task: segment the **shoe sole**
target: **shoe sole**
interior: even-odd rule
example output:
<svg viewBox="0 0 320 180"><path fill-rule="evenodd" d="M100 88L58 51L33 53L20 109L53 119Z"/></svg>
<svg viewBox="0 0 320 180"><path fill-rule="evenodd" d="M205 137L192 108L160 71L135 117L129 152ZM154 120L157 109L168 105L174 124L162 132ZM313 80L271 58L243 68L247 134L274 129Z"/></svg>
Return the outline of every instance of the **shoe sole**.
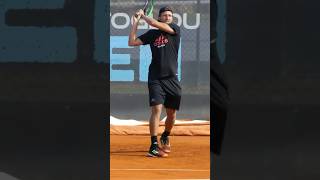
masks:
<svg viewBox="0 0 320 180"><path fill-rule="evenodd" d="M157 156L159 155L155 155L148 152L146 156L149 157L161 157L159 158L164 157L168 157L168 154L160 148L159 149L160 151L164 152L164 155L160 156L162 155Z"/></svg>
<svg viewBox="0 0 320 180"><path fill-rule="evenodd" d="M172 150L168 150L162 147L164 146L165 145L161 144L162 148L161 146L161 150L166 153L170 153L171 151Z"/></svg>
<svg viewBox="0 0 320 180"><path fill-rule="evenodd" d="M171 150L163 150L163 152L167 153L167 154L171 152Z"/></svg>
<svg viewBox="0 0 320 180"><path fill-rule="evenodd" d="M158 156L148 153L146 156L148 157L157 158L163 158L168 157L168 155Z"/></svg>

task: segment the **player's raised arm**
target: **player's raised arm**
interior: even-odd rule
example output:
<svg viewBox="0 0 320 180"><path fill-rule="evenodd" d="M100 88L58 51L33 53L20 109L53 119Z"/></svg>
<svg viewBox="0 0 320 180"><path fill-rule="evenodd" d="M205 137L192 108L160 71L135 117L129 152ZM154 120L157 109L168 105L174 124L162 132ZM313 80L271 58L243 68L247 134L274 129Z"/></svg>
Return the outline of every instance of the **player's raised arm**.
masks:
<svg viewBox="0 0 320 180"><path fill-rule="evenodd" d="M171 34L175 34L175 32L168 24L160 22L150 17L144 16L141 17L148 23L148 24L161 30Z"/></svg>
<svg viewBox="0 0 320 180"><path fill-rule="evenodd" d="M141 13L140 12L142 11L138 11L138 13L137 11L133 17L133 22L129 36L128 45L129 46L138 46L143 44L143 42L138 38L137 37L136 32L137 34L137 29L139 21L141 17Z"/></svg>
<svg viewBox="0 0 320 180"><path fill-rule="evenodd" d="M144 15L143 11L141 12L140 10L141 18L143 19L150 25L157 28L162 31L164 31L170 34L176 34L175 30L169 26L170 22L171 24L173 20L173 14L171 9L165 9L168 7L164 7L166 8L160 9L159 16L159 21L152 18Z"/></svg>

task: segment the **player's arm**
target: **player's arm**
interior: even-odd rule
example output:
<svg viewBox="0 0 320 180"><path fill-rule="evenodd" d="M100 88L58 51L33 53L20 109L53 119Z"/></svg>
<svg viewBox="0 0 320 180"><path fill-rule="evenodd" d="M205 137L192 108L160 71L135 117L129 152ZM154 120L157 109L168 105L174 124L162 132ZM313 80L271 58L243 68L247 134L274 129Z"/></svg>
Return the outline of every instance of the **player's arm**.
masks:
<svg viewBox="0 0 320 180"><path fill-rule="evenodd" d="M137 37L137 33L136 35L137 31L138 23L141 17L141 15L138 11L133 18L133 22L129 36L128 45L129 46L136 46L143 45L143 42L138 38Z"/></svg>
<svg viewBox="0 0 320 180"><path fill-rule="evenodd" d="M146 16L142 13L141 16L142 20L143 19L150 25L157 28L170 34L175 34L176 32L166 23L160 22L150 17Z"/></svg>

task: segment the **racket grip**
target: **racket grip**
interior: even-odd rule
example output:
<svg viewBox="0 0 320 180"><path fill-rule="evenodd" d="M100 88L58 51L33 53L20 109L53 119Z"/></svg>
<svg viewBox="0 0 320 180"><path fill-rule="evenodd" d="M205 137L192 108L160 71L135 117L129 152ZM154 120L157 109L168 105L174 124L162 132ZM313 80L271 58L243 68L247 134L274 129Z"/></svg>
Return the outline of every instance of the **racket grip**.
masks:
<svg viewBox="0 0 320 180"><path fill-rule="evenodd" d="M137 14L135 14L135 17L138 18L140 16Z"/></svg>

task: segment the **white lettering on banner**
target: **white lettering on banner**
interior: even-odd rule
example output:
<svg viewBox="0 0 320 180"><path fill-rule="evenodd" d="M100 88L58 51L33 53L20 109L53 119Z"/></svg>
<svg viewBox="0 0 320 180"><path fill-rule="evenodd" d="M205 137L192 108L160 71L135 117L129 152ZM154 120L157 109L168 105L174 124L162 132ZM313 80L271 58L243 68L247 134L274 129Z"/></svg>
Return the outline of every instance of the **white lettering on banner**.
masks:
<svg viewBox="0 0 320 180"><path fill-rule="evenodd" d="M179 14L174 12L173 17L175 17L177 21L176 23L178 26L182 26L186 29L194 30L195 29L199 28L200 24L200 20L201 18L200 13L192 14L183 13L182 16ZM124 29L129 28L130 24L132 24L132 18L126 13L119 12L112 14L111 12L110 14L111 20L111 24L113 28L118 29ZM147 24L144 20L139 21L141 22L139 26L138 25L138 29L151 29L152 27ZM195 21L194 25L189 25L187 22L188 18L190 18L190 16L195 16ZM125 22L121 24L120 25L117 21L118 18L124 18L125 20Z"/></svg>
<svg viewBox="0 0 320 180"><path fill-rule="evenodd" d="M186 29L197 29L199 27L200 23L200 14L196 14L196 24L192 26L187 24L187 15L185 12L183 15L183 24Z"/></svg>
<svg viewBox="0 0 320 180"><path fill-rule="evenodd" d="M130 18L128 14L124 13L116 13L112 16L111 17L111 23L114 28L119 29L125 29L129 26L130 22ZM120 25L116 23L116 19L118 18L125 18L125 23L121 25L120 23Z"/></svg>

